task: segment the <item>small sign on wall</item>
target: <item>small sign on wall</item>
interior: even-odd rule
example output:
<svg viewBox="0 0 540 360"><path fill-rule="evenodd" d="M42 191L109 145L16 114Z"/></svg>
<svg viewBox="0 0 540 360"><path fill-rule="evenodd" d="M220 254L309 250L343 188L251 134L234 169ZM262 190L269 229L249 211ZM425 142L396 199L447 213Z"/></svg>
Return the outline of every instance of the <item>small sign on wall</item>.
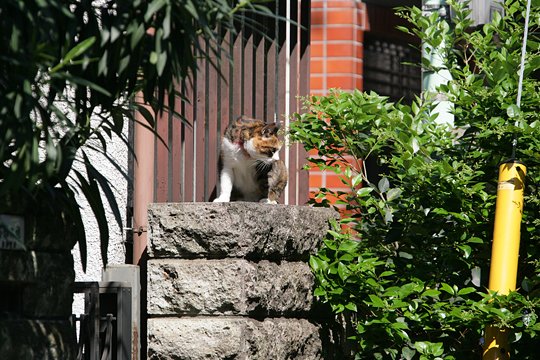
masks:
<svg viewBox="0 0 540 360"><path fill-rule="evenodd" d="M25 249L24 240L24 217L12 215L0 214L0 249L9 250L20 250Z"/></svg>

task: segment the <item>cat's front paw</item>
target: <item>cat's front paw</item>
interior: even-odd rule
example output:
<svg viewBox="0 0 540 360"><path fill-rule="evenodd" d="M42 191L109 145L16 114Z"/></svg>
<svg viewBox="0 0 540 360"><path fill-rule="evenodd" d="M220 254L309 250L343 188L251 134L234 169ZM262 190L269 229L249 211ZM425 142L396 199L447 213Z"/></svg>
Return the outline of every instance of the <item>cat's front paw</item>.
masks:
<svg viewBox="0 0 540 360"><path fill-rule="evenodd" d="M223 197L219 197L215 199L214 198L213 202L230 202L230 198Z"/></svg>
<svg viewBox="0 0 540 360"><path fill-rule="evenodd" d="M277 204L277 201L268 199L269 198L264 198L260 200L259 203L272 204Z"/></svg>

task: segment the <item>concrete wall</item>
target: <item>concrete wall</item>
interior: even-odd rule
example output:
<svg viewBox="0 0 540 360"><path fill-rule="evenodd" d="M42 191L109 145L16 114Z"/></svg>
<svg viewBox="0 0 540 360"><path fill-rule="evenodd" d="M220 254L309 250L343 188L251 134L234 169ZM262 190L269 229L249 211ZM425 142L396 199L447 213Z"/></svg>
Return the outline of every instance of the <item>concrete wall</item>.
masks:
<svg viewBox="0 0 540 360"><path fill-rule="evenodd" d="M90 206L80 193L78 197L85 227L87 242L87 270L83 271L80 258L79 246L77 245L72 249L76 281L100 281L103 264L101 257L99 230ZM128 187L129 183L105 156L97 152L90 152L91 161L100 173L110 180L112 189L115 195L122 217L123 224L126 225L126 209L128 201ZM108 255L109 264L125 264L125 242L126 236L116 223L114 216L107 203L105 196L101 194L106 207L106 214L110 232ZM119 138L114 138L108 143L107 154L112 158L127 172L128 166L128 148ZM82 295L75 295L73 311L78 314L84 312L84 301ZM123 133L127 135L127 122Z"/></svg>
<svg viewBox="0 0 540 360"><path fill-rule="evenodd" d="M314 279L307 263L310 254L315 253L328 228L328 219L337 216L331 209L298 206L239 203L207 203L151 204L149 211L149 240L147 270L147 359L331 359L334 351L324 345L330 340L319 319L312 294Z"/></svg>

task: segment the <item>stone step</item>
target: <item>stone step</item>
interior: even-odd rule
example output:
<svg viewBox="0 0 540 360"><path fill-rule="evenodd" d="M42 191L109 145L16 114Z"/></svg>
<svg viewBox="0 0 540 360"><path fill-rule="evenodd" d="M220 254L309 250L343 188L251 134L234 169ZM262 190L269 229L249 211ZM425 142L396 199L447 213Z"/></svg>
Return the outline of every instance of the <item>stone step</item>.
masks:
<svg viewBox="0 0 540 360"><path fill-rule="evenodd" d="M337 217L337 213L331 209L302 206L275 205L241 202L231 203L182 203L150 204L149 209L149 242L148 252L149 258L212 258L243 257L254 259L307 260L310 254L315 253L328 228L328 219Z"/></svg>
<svg viewBox="0 0 540 360"><path fill-rule="evenodd" d="M300 262L286 262L276 263L264 260L256 263L243 259L209 260L200 259L192 260L155 259L148 261L148 315L238 315L267 316L296 316L310 312L313 302L312 292L314 280L308 264Z"/></svg>
<svg viewBox="0 0 540 360"><path fill-rule="evenodd" d="M148 359L173 360L208 360L217 359L240 360L275 360L280 359L313 360L322 359L321 349L322 349L318 326L304 319L270 318L260 321L243 317L183 317L181 318L156 318L148 320Z"/></svg>

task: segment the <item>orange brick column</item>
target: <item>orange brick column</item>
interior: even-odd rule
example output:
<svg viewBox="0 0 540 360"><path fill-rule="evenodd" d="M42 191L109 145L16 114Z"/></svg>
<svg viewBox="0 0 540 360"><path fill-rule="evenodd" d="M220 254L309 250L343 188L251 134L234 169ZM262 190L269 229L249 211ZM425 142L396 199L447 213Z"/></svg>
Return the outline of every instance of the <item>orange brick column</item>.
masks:
<svg viewBox="0 0 540 360"><path fill-rule="evenodd" d="M339 88L345 91L350 91L363 88L363 36L368 27L366 7L364 3L352 0L311 0L311 57L310 92L314 95L326 95L330 88ZM315 191L322 186L338 190L343 186L336 174L312 169L309 174L309 181L310 191Z"/></svg>
<svg viewBox="0 0 540 360"><path fill-rule="evenodd" d="M363 34L366 28L366 7L364 3L351 0L312 0L311 19L311 94L326 94L329 88L340 88L346 91L351 91L355 89L362 89Z"/></svg>

